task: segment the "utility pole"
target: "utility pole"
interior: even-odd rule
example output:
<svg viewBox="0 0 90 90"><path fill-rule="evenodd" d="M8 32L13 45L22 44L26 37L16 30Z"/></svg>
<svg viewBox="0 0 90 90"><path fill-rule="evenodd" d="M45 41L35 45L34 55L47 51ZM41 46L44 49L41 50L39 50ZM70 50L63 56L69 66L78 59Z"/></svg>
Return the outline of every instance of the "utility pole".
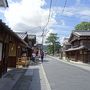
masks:
<svg viewBox="0 0 90 90"><path fill-rule="evenodd" d="M43 29L42 32L42 36L41 34L42 38L42 50L43 50L44 38L47 34L49 31L47 29ZM46 30L46 31L45 32L45 30Z"/></svg>
<svg viewBox="0 0 90 90"><path fill-rule="evenodd" d="M42 49L43 51L43 47L44 39L44 30L43 28L42 35Z"/></svg>

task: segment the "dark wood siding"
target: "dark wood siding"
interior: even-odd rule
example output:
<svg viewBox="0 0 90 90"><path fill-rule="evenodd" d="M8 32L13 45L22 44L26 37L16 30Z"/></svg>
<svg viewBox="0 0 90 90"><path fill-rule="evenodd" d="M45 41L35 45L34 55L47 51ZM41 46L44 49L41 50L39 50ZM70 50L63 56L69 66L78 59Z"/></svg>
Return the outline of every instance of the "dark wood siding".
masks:
<svg viewBox="0 0 90 90"><path fill-rule="evenodd" d="M71 46L71 50L66 50L66 52L65 52L67 57L71 60L80 61L85 62L83 63L87 63L90 62L90 36L75 36L74 33L71 37L69 43L70 41ZM82 47L84 48L79 48ZM70 48L69 47L69 49L70 49ZM75 50L75 48L76 48L76 49Z"/></svg>

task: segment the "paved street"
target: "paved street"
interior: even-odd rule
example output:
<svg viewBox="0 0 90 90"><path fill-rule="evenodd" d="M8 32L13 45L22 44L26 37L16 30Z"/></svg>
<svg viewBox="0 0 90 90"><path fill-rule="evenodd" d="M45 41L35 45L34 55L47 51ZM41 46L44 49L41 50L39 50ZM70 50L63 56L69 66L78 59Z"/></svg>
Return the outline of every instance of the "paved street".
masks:
<svg viewBox="0 0 90 90"><path fill-rule="evenodd" d="M90 0L0 0L0 90L90 90Z"/></svg>
<svg viewBox="0 0 90 90"><path fill-rule="evenodd" d="M1 89L0 90L7 90L7 89L10 90L90 90L90 77L89 79L90 73L90 66L85 64L78 64L65 61L63 61L59 59L56 58L58 57L53 57L53 58L49 56L48 55L45 59L44 57L44 61L42 64L41 62L37 65L31 65L27 68L26 68L25 72L22 73L22 70L16 72L16 68L14 71L13 69L13 73L10 74L11 76L11 74L15 76L13 77L16 78L12 80L16 81L14 80L17 79L15 86L13 83L11 85L11 81L6 84L8 85L2 86L2 83L0 80L1 85L0 83L0 85ZM4 83L3 84L4 85L6 77L5 77L2 79ZM10 76L7 77L7 78L11 80ZM15 75L13 74L14 73L15 73ZM8 87L9 86L11 87Z"/></svg>
<svg viewBox="0 0 90 90"><path fill-rule="evenodd" d="M45 58L45 60L43 64L46 74L48 80L51 87L51 90L90 90L90 77L89 79L90 75L90 72L86 70L80 68L76 66L71 65L57 60L50 58Z"/></svg>

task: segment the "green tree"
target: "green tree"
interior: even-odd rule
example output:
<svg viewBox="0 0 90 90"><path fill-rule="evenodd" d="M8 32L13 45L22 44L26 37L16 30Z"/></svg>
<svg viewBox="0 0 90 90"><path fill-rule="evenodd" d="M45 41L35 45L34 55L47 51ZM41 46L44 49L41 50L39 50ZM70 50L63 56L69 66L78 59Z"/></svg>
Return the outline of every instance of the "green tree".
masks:
<svg viewBox="0 0 90 90"><path fill-rule="evenodd" d="M81 23L76 25L75 28L75 30L90 30L90 22L81 22Z"/></svg>
<svg viewBox="0 0 90 90"><path fill-rule="evenodd" d="M61 47L60 42L55 42L55 52L58 53L59 53L59 51Z"/></svg>
<svg viewBox="0 0 90 90"><path fill-rule="evenodd" d="M48 51L49 53L54 55L56 46L58 47L56 43L59 38L59 36L58 38L56 33L50 33L50 34L46 40L46 43L48 43Z"/></svg>

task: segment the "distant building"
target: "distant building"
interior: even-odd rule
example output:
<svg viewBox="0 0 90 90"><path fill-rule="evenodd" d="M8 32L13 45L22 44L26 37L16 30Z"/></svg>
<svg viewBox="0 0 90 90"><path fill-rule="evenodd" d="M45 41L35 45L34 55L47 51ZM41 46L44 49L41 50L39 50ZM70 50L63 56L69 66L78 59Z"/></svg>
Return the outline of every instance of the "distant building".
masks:
<svg viewBox="0 0 90 90"><path fill-rule="evenodd" d="M41 44L37 44L36 47L40 50L41 50L43 45Z"/></svg>
<svg viewBox="0 0 90 90"><path fill-rule="evenodd" d="M64 38L63 43L63 50L66 50L71 47L71 45L68 40L70 39L68 38Z"/></svg>
<svg viewBox="0 0 90 90"><path fill-rule="evenodd" d="M66 59L67 59L65 51L66 50L71 47L71 45L68 40L70 39L68 38L64 38L63 43L62 51L63 53L63 58Z"/></svg>
<svg viewBox="0 0 90 90"><path fill-rule="evenodd" d="M34 35L28 34L29 44L30 47L33 47L36 43L36 35Z"/></svg>
<svg viewBox="0 0 90 90"><path fill-rule="evenodd" d="M86 31L82 30L84 31L80 30L82 31L74 31L72 32L70 37L68 41L70 43L71 47L69 47L69 48L65 50L66 57L71 60L77 61L81 61L86 63L90 62L90 31Z"/></svg>

